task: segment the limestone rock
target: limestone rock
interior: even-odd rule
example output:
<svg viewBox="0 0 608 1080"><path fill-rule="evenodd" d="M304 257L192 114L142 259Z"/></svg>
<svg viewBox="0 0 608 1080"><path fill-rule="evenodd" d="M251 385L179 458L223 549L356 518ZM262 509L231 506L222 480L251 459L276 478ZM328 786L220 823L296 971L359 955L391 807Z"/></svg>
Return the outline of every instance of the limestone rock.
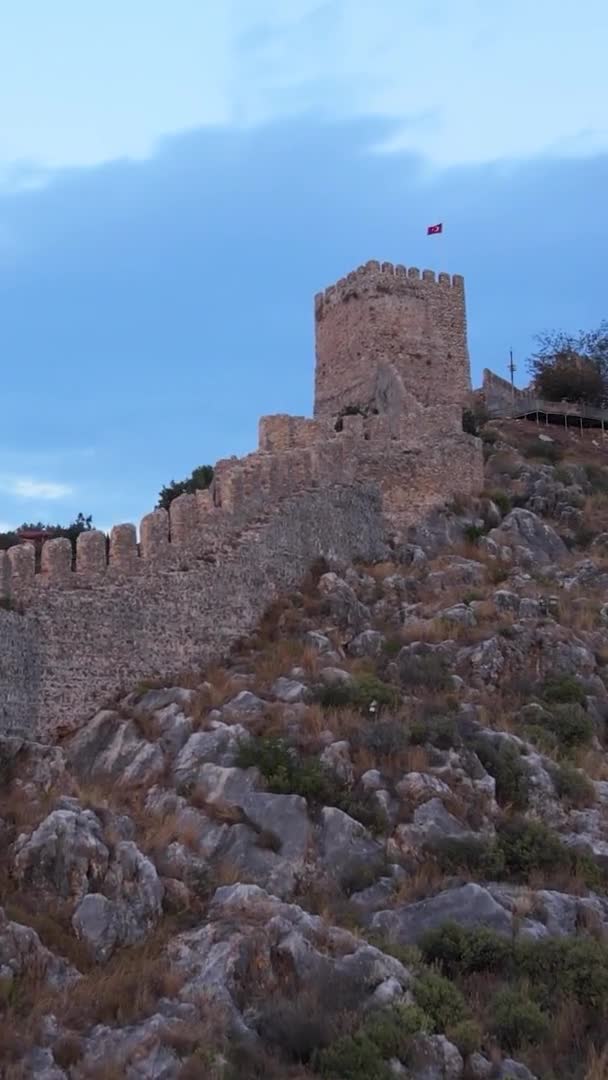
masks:
<svg viewBox="0 0 608 1080"><path fill-rule="evenodd" d="M302 682L292 678L280 677L274 683L272 689L272 695L278 700L290 704L305 701L309 695L308 687Z"/></svg>
<svg viewBox="0 0 608 1080"><path fill-rule="evenodd" d="M463 1074L464 1062L457 1048L443 1035L425 1035L416 1037L412 1050L408 1056L408 1063L412 1080L461 1080Z"/></svg>
<svg viewBox="0 0 608 1080"><path fill-rule="evenodd" d="M360 823L342 811L334 807L324 807L321 814L320 858L328 873L344 887L349 888L361 875L379 874L383 865L384 855L383 848Z"/></svg>
<svg viewBox="0 0 608 1080"><path fill-rule="evenodd" d="M22 834L14 844L14 863L15 875L21 886L51 891L62 897L79 899L88 892L99 887L108 870L110 854L108 847L104 842L101 822L92 810L78 810L56 809L30 835Z"/></svg>
<svg viewBox="0 0 608 1080"><path fill-rule="evenodd" d="M488 890L474 883L443 891L435 896L401 908L379 912L373 917L372 927L388 934L390 939L401 944L416 943L427 930L433 929L447 921L455 921L465 927L485 926L508 936L511 932L512 922L510 914L492 896Z"/></svg>
<svg viewBox="0 0 608 1080"><path fill-rule="evenodd" d="M370 609L360 602L351 586L335 573L326 573L319 579L319 591L321 595L327 598L332 616L342 625L356 634L367 628L371 619Z"/></svg>
<svg viewBox="0 0 608 1080"><path fill-rule="evenodd" d="M220 721L211 721L208 730L194 732L188 739L176 758L173 769L177 789L186 788L196 783L201 766L207 762L223 766L233 766L241 742L249 741L250 736L246 729L240 724L227 725Z"/></svg>
<svg viewBox="0 0 608 1080"><path fill-rule="evenodd" d="M7 919L4 910L0 907L0 978L10 981L34 970L46 985L55 988L65 987L79 978L79 973L66 961L43 946L38 935L32 928Z"/></svg>
<svg viewBox="0 0 608 1080"><path fill-rule="evenodd" d="M104 881L104 894L91 892L82 899L75 910L72 921L76 934L87 942L99 961L107 960L118 946L134 944L145 936L161 915L163 888L154 865L139 851L133 842L124 841L117 845L112 863Z"/></svg>

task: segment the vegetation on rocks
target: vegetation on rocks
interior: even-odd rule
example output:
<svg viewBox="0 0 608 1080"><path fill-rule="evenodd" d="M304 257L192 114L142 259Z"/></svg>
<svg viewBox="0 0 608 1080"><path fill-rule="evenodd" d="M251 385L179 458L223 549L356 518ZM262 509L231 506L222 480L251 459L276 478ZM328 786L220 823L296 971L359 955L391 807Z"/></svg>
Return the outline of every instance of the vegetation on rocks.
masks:
<svg viewBox="0 0 608 1080"><path fill-rule="evenodd" d="M53 747L15 737L0 739L0 1066L9 1080L38 1075L53 1080L100 1078L351 1080L509 1075L540 1080L600 1080L608 1058L605 1018L608 1007L608 653L606 455L590 436L549 435L557 449L547 453L534 425L492 423L480 428L486 452L487 491L477 500L462 498L418 527L373 567L318 562L299 589L276 600L259 626L219 665L141 684Z"/></svg>

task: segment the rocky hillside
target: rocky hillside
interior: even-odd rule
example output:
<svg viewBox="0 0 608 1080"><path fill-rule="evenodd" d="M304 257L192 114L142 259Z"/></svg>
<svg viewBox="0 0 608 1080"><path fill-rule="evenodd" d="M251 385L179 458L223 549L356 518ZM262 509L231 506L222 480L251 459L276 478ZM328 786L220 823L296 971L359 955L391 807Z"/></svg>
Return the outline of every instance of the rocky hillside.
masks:
<svg viewBox="0 0 608 1080"><path fill-rule="evenodd" d="M318 565L298 592L283 598L219 668L133 689L56 748L5 737L0 746L0 1069L3 1077L45 1080L239 1080L319 1077L328 1080L508 1080L599 1080L608 1076L608 497L604 447L522 422L484 428L488 492L473 504L457 500L374 566Z"/></svg>

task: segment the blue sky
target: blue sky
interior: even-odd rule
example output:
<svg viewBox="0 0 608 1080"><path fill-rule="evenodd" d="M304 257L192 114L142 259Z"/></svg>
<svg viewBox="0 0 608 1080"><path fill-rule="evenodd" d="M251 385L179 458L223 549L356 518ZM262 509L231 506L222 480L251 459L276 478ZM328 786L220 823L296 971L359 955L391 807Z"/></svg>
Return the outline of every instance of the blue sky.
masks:
<svg viewBox="0 0 608 1080"><path fill-rule="evenodd" d="M537 330L590 328L607 316L605 254L608 249L608 83L604 56L608 27L606 0L579 0L578 4L434 0L227 0L211 5L201 0L89 0L0 0L0 309L2 313L2 424L0 428L0 528L33 519L66 521L82 509L101 527L138 518L153 506L160 486L202 464L255 448L258 416L273 412L309 413L312 405L314 293L370 257L465 274L474 383L485 365L505 373L509 346L513 345L521 381ZM446 234L427 239L426 225L443 220Z"/></svg>

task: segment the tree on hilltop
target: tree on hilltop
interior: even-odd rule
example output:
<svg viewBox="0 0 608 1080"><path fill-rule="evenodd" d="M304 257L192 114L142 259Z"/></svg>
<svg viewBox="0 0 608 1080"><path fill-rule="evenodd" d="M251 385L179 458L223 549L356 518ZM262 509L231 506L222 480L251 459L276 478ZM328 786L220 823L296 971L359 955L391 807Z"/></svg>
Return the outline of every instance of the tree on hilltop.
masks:
<svg viewBox="0 0 608 1080"><path fill-rule="evenodd" d="M69 539L74 547L78 537L82 532L92 530L92 515L86 516L80 512L72 523L66 526L58 524L54 525L41 522L25 522L16 529L5 532L0 532L0 550L5 550L21 542L23 533L44 534L34 539L34 545L42 544L44 540L62 537Z"/></svg>
<svg viewBox="0 0 608 1080"><path fill-rule="evenodd" d="M537 350L528 361L534 387L539 396L551 401L565 401L601 407L608 407L608 321L602 321L596 330L582 331L575 335L554 331L536 336Z"/></svg>
<svg viewBox="0 0 608 1080"><path fill-rule="evenodd" d="M158 508L168 509L170 504L174 499L183 494L191 494L198 490L204 490L209 487L213 479L214 471L211 465L203 465L194 469L190 477L181 481L172 481L161 489L157 504Z"/></svg>

